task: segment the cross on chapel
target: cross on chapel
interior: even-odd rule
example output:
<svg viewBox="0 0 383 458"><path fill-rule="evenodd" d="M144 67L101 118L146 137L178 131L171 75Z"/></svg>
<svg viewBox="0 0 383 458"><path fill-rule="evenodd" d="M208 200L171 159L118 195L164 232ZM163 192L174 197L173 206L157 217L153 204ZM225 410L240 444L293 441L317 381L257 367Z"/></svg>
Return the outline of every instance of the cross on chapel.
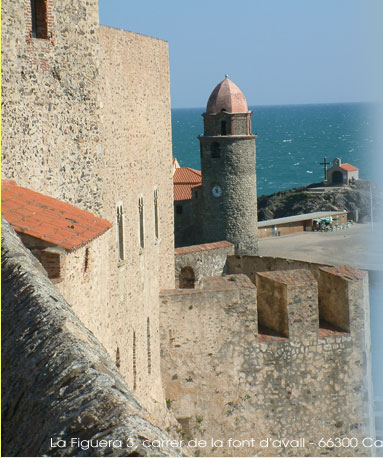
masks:
<svg viewBox="0 0 383 458"><path fill-rule="evenodd" d="M319 164L324 166L324 177L326 181L327 179L327 166L331 164L327 162L326 157L324 157L324 161L321 163Z"/></svg>

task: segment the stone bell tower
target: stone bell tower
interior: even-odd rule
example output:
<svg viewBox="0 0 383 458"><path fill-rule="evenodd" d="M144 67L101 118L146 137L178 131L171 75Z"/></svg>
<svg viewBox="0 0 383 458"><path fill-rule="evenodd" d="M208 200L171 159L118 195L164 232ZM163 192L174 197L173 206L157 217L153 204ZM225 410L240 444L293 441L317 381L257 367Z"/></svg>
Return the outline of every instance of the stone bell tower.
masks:
<svg viewBox="0 0 383 458"><path fill-rule="evenodd" d="M204 119L204 135L199 137L200 142L202 181L202 223L203 239L205 243L227 240L235 245L236 254L255 254L257 250L257 208L255 135L251 133L251 120L252 112L248 110L246 99L241 91L226 75L225 79L217 85L211 94L207 104L206 112L202 115Z"/></svg>

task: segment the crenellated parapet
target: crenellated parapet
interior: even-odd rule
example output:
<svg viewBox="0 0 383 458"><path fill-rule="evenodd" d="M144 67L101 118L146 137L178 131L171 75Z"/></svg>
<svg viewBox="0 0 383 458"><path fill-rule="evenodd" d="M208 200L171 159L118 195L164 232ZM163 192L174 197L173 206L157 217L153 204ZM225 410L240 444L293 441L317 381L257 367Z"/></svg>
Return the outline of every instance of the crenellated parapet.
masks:
<svg viewBox="0 0 383 458"><path fill-rule="evenodd" d="M341 456L370 456L373 451L362 446L362 439L374 435L373 427L370 423L370 403L372 396L370 381L368 275L349 266L336 267L317 265L299 266L293 262L267 262L273 270L261 271L254 268L265 265L265 261L247 255L246 266L252 273L251 282L245 268L224 276L202 278L196 288L168 290L161 292L161 329L162 371L168 403L179 421L184 434L209 441L212 438L235 438L240 446L234 450L226 441L224 448L204 448L199 453L210 456L234 454L248 456L260 453L275 456L316 456L320 455ZM336 437L356 437L359 445L355 448L321 449L316 445L322 437L330 438ZM266 448L260 446L262 439L304 437L304 445L295 448L271 445ZM226 266L228 272L232 271L229 260Z"/></svg>
<svg viewBox="0 0 383 458"><path fill-rule="evenodd" d="M321 319L337 328L350 332L351 328L351 314L358 314L364 308L360 305L364 303L368 304L368 276L367 272L358 270L350 266L328 266L319 268L319 282L318 299Z"/></svg>
<svg viewBox="0 0 383 458"><path fill-rule="evenodd" d="M271 330L271 333L293 339L301 339L304 335L310 338L317 337L319 325L317 302L318 286L311 272L307 270L295 270L283 271L263 272L258 274L256 279L257 289L257 304L259 323L259 328L267 335L267 330Z"/></svg>

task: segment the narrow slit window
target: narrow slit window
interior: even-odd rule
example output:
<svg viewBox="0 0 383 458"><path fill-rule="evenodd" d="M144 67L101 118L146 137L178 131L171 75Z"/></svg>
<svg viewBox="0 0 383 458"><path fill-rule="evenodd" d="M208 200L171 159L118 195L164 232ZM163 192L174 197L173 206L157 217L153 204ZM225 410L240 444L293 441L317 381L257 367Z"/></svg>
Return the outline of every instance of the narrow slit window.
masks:
<svg viewBox="0 0 383 458"><path fill-rule="evenodd" d="M120 369L121 364L120 351L118 346L117 345L116 352L116 363L115 363L118 369L119 367Z"/></svg>
<svg viewBox="0 0 383 458"><path fill-rule="evenodd" d="M152 374L151 373L151 343L150 324L150 319L148 316L147 321L147 359L148 371L148 375Z"/></svg>
<svg viewBox="0 0 383 458"><path fill-rule="evenodd" d="M32 37L37 38L48 38L48 27L47 0L31 0L31 11L32 33Z"/></svg>
<svg viewBox="0 0 383 458"><path fill-rule="evenodd" d="M144 249L144 214L143 197L140 197L139 200L139 238L140 248Z"/></svg>
<svg viewBox="0 0 383 458"><path fill-rule="evenodd" d="M137 333L133 332L133 337L132 360L133 368L132 366L133 372L133 390L136 390L137 386L137 377L136 358L136 334Z"/></svg>
<svg viewBox="0 0 383 458"><path fill-rule="evenodd" d="M158 191L156 188L154 191L154 223L155 235L155 239L158 240L159 238L159 220L158 201Z"/></svg>
<svg viewBox="0 0 383 458"><path fill-rule="evenodd" d="M89 265L90 249L88 246L85 250L84 265L84 273L87 272Z"/></svg>
<svg viewBox="0 0 383 458"><path fill-rule="evenodd" d="M227 125L226 121L221 121L221 135L227 135Z"/></svg>
<svg viewBox="0 0 383 458"><path fill-rule="evenodd" d="M121 205L117 206L117 219L118 241L118 250L119 260L121 261L125 259L124 246L124 222L123 207L124 206Z"/></svg>

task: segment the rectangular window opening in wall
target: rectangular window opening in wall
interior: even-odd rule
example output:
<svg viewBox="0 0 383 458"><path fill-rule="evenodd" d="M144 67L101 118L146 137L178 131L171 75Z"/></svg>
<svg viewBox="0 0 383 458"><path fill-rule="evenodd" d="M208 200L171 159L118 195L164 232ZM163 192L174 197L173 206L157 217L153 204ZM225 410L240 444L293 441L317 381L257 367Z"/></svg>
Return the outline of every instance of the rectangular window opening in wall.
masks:
<svg viewBox="0 0 383 458"><path fill-rule="evenodd" d="M120 351L118 346L117 345L116 352L116 361L115 363L117 368L120 368L121 364Z"/></svg>
<svg viewBox="0 0 383 458"><path fill-rule="evenodd" d="M118 252L119 260L122 261L125 259L124 246L124 219L123 206L118 204L117 209L117 220L118 242Z"/></svg>
<svg viewBox="0 0 383 458"><path fill-rule="evenodd" d="M181 214L183 213L183 209L182 205L176 205L176 214Z"/></svg>
<svg viewBox="0 0 383 458"><path fill-rule="evenodd" d="M145 244L144 241L144 210L143 197L140 197L139 200L139 238L140 248L142 248L143 249Z"/></svg>
<svg viewBox="0 0 383 458"><path fill-rule="evenodd" d="M89 267L90 248L88 246L85 250L84 263L84 273L86 273Z"/></svg>
<svg viewBox="0 0 383 458"><path fill-rule="evenodd" d="M158 189L155 189L154 192L154 223L155 235L155 239L158 240L159 238L159 220L158 201Z"/></svg>
<svg viewBox="0 0 383 458"><path fill-rule="evenodd" d="M48 39L48 21L47 0L30 0L31 10L32 33L32 37L37 38Z"/></svg>
<svg viewBox="0 0 383 458"><path fill-rule="evenodd" d="M137 333L133 332L133 346L132 350L133 356L132 354L133 372L133 389L136 390L137 386L137 377L136 358L136 334Z"/></svg>
<svg viewBox="0 0 383 458"><path fill-rule="evenodd" d="M151 372L151 344L150 323L150 319L148 316L147 321L147 357L148 373L150 376Z"/></svg>

